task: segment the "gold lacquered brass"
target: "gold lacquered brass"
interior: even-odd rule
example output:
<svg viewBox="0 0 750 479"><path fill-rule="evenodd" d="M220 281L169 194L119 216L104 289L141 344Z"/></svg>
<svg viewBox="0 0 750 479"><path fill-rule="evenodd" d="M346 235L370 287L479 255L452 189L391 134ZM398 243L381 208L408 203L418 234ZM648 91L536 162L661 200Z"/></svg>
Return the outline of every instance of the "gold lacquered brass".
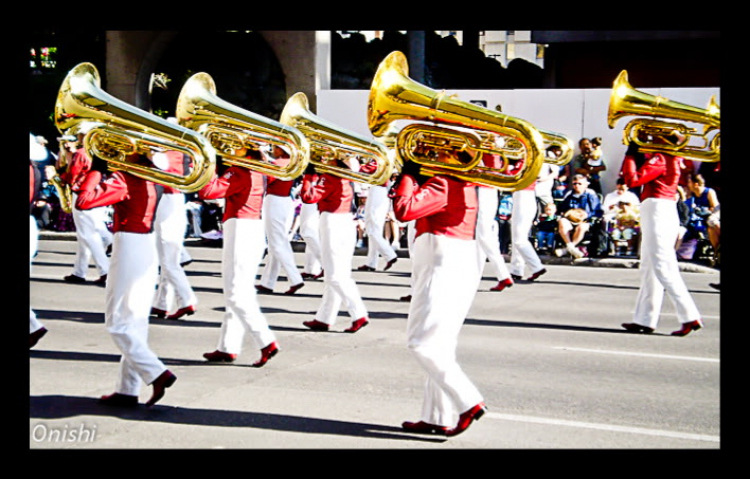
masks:
<svg viewBox="0 0 750 479"><path fill-rule="evenodd" d="M124 171L144 179L176 188L185 192L197 191L209 181L215 169L215 151L203 137L188 129L171 123L157 116L139 109L111 96L100 88L100 77L96 68L91 63L81 63L72 69L65 78L58 93L54 111L54 121L59 131L65 134L76 134L80 131L86 131L83 141L83 147L89 155L99 157L106 161L110 170ZM136 153L146 155L170 150L182 152L191 158L192 168L188 174L180 175L128 161L128 157Z"/></svg>
<svg viewBox="0 0 750 479"><path fill-rule="evenodd" d="M706 109L699 108L652 95L636 90L629 84L627 71L623 70L615 80L610 97L607 119L608 126L611 130L620 118L627 116L642 116L630 121L623 130L623 144L635 143L643 152L664 153L697 161L716 162L720 161L720 109L713 95ZM703 133L684 124L667 120L703 124ZM689 145L691 137L699 138L702 144L695 146ZM682 140L676 141L670 139L675 132L680 134ZM654 138L667 139L666 143L662 141L653 142Z"/></svg>
<svg viewBox="0 0 750 479"><path fill-rule="evenodd" d="M529 122L463 101L431 89L409 78L407 60L403 53L395 50L381 62L373 80L368 101L368 125L372 133L396 149L397 155L403 161L413 161L421 166L420 172L427 175L446 174L479 184L510 191L526 188L534 182L545 159L545 145L542 133ZM468 153L468 160L452 164L441 163L434 158L439 148ZM487 168L480 164L484 154L501 155L501 168ZM500 143L514 147L498 147Z"/></svg>
<svg viewBox="0 0 750 479"><path fill-rule="evenodd" d="M349 180L372 185L382 185L390 179L394 171L395 162L385 145L374 139L368 138L334 124L319 117L310 111L307 96L299 91L288 100L280 118L281 123L298 128L310 142L310 161L318 173L328 173ZM376 165L374 170L358 171L338 165L336 160L345 161L355 157L362 165L372 162Z"/></svg>
<svg viewBox="0 0 750 479"><path fill-rule="evenodd" d="M201 72L190 77L182 88L177 105L177 117L179 124L197 132L208 139L221 156L225 163L243 167L285 180L294 179L304 172L309 160L309 143L301 132L297 129L236 106L216 96L216 88L214 80L209 74ZM258 150L265 146L280 146L286 148L290 156L289 161L282 165L236 155L235 150L242 148Z"/></svg>

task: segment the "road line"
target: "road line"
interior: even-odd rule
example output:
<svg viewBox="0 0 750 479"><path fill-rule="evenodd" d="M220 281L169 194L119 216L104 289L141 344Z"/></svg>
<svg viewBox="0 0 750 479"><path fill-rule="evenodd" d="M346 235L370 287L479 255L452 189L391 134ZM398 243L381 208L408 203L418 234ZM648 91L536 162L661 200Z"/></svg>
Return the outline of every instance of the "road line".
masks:
<svg viewBox="0 0 750 479"><path fill-rule="evenodd" d="M683 356L667 355L647 353L640 353L617 351L603 350L579 348L561 347L553 347L555 349L584 352L590 352L606 354L623 355L646 357L652 357L666 359L674 359L695 361L719 363L720 359Z"/></svg>
<svg viewBox="0 0 750 479"><path fill-rule="evenodd" d="M554 419L487 412L487 416L491 418L509 421L543 424L573 427L600 430L612 432L619 432L680 439L710 442L720 442L720 437L711 435L685 433L679 432L624 426L620 426Z"/></svg>

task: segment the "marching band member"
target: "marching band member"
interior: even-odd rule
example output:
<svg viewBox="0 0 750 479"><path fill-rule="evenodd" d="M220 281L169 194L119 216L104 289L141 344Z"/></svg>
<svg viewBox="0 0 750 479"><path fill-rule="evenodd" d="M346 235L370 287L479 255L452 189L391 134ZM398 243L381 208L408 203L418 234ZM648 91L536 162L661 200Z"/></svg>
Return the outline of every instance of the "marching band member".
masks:
<svg viewBox="0 0 750 479"><path fill-rule="evenodd" d="M365 206L365 229L368 239L368 251L365 264L357 268L361 271L375 271L378 264L379 257L383 256L386 260L384 271L390 269L397 260L398 256L392 245L384 236L384 229L387 216L391 205L388 195L392 180L388 179L383 185L370 185ZM375 159L361 167L361 171L374 171L376 167ZM394 150L389 150L390 155Z"/></svg>
<svg viewBox="0 0 750 479"><path fill-rule="evenodd" d="M110 261L107 255L107 248L113 243L113 236L106 226L106 208L100 207L84 210L74 208L72 214L76 230L77 244L77 250L72 274L64 277L65 282L78 283L84 283L90 259L93 259L100 277L94 283L102 286L106 284ZM60 173L61 180L70 185L74 202L82 180L91 167L92 160L81 144L86 130L78 131L78 137L67 135L63 137L63 143L58 162L66 162L67 166L66 170Z"/></svg>
<svg viewBox="0 0 750 479"><path fill-rule="evenodd" d="M302 275L303 279L318 279L322 278L324 274L321 261L322 255L319 235L320 215L317 204L313 203L308 204L302 203L300 209L300 224L299 233L305 242L304 265Z"/></svg>
<svg viewBox="0 0 750 479"><path fill-rule="evenodd" d="M281 268L292 285L284 294L291 295L304 286L304 280L295 262L294 254L289 237L289 233L294 217L294 203L290 193L294 184L294 180L281 180L268 174L267 179L266 194L263 204L262 216L266 232L268 248L265 267L259 283L255 288L261 293L272 293ZM273 161L282 165L289 162L289 154L280 145L273 145Z"/></svg>
<svg viewBox="0 0 750 479"><path fill-rule="evenodd" d="M30 164L30 213L29 217L30 231L30 252L29 261L30 273L33 259L37 252L38 244L38 228L36 220L32 213L33 208L39 194L41 183L41 174L38 169L34 164L35 159L38 161L46 158L46 150L42 145L38 144L32 134L31 139ZM30 306L30 348L33 348L37 343L48 331L44 326L37 318L36 314Z"/></svg>
<svg viewBox="0 0 750 479"><path fill-rule="evenodd" d="M156 211L155 228L160 267L159 281L151 313L161 318L167 315L169 301L172 295L178 309L166 318L175 321L186 315L191 315L195 313L198 300L181 265L185 262L184 238L187 225L187 217L185 209L185 194L174 187L165 186ZM182 175L188 170L190 158L177 150L154 154L154 164L164 170Z"/></svg>
<svg viewBox="0 0 750 479"><path fill-rule="evenodd" d="M527 266L533 272L526 281L533 281L547 272L533 245L529 240L529 234L534 221L537 215L536 180L531 185L521 190L517 190L512 193L513 201L511 219L512 253L509 269L513 280L521 280Z"/></svg>
<svg viewBox="0 0 750 479"><path fill-rule="evenodd" d="M675 201L680 172L679 165L681 158L663 153L645 153L643 165L639 165L635 157L640 155L635 145L631 144L621 166L621 174L629 188L642 186L640 211L641 225L641 284L632 323L621 324L629 332L650 334L654 332L658 323L665 290L675 306L678 319L682 327L671 333L675 336L684 336L703 327L699 312L680 274L674 246L678 234L679 222ZM668 140L657 136L652 142L668 144ZM674 133L673 139L680 140L681 135Z"/></svg>
<svg viewBox="0 0 750 479"><path fill-rule="evenodd" d="M280 351L274 334L270 329L258 302L254 281L266 247L264 225L261 215L264 196L264 174L243 167L231 166L220 176L215 174L211 181L199 191L200 199L212 199L225 198L226 204L223 219L222 275L226 309L216 350L202 355L210 362L234 362L241 351L246 331L248 331L255 345L261 351L261 358L252 365L259 368ZM235 151L235 155L260 159L259 151L242 148Z"/></svg>
<svg viewBox="0 0 750 479"><path fill-rule="evenodd" d="M94 159L91 170L87 173L80 186L75 205L77 209L84 210L109 205L114 206L114 244L105 294L105 324L118 349L122 352L119 377L114 393L102 397L100 401L105 405L132 407L137 405L142 381L153 386L153 393L146 406L152 406L163 397L166 389L174 384L176 377L148 346L148 319L158 272L158 257L155 236L153 232L157 206L161 195L161 186L126 172L116 171L103 180L102 171L106 171L106 163L99 159ZM131 163L150 164L150 159L136 154L127 159Z"/></svg>
<svg viewBox="0 0 750 479"><path fill-rule="evenodd" d="M391 194L396 218L404 223L415 219L416 235L413 246L412 273L412 295L407 323L407 346L428 374L420 422L403 422L402 426L406 431L454 436L463 432L486 411L482 395L462 370L456 360L456 350L459 331L470 308L481 277L479 254L475 234L477 215L477 193L474 185L449 176L437 175L426 180L418 174L418 166L408 160ZM441 150L438 159L446 162L458 153Z"/></svg>
<svg viewBox="0 0 750 479"><path fill-rule="evenodd" d="M353 322L345 331L353 334L369 323L367 310L351 275L352 262L356 241L356 234L352 211L353 189L349 181L328 173L317 174L310 164L303 177L301 196L303 203L317 203L320 214L320 225L321 257L323 269L325 271L323 296L314 320L302 322L305 326L314 331L327 331L335 323L342 300Z"/></svg>
<svg viewBox="0 0 750 479"><path fill-rule="evenodd" d="M488 259L494 270L498 283L490 289L500 292L514 284L507 266L500 250L498 231L492 226L497 224L495 218L497 214L499 201L497 189L487 186L477 185L478 211L476 237L482 257ZM501 161L500 156L495 154L484 154L482 160L485 167L498 168ZM485 259L480 259L480 263L484 265Z"/></svg>

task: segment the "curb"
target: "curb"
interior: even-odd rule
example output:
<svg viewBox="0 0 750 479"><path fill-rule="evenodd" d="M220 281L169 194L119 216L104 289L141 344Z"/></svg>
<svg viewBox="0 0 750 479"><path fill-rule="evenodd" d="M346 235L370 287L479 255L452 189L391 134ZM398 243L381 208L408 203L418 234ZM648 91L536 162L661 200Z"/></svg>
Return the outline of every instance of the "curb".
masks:
<svg viewBox="0 0 750 479"><path fill-rule="evenodd" d="M543 264L558 265L601 267L638 269L640 262L639 258L590 258L572 259L564 257L560 258L549 255L539 255ZM75 241L76 237L75 232L60 232L41 230L38 235L40 240ZM678 261L681 272L720 274L719 270L711 267L694 263ZM185 238L185 245L193 247L216 247L221 244L217 241L209 242L200 238ZM293 241L291 246L295 252L304 252L305 248L304 242ZM397 252L399 258L409 258L408 249L400 248ZM367 248L356 248L354 256L367 256ZM510 255L503 255L506 262L510 262Z"/></svg>

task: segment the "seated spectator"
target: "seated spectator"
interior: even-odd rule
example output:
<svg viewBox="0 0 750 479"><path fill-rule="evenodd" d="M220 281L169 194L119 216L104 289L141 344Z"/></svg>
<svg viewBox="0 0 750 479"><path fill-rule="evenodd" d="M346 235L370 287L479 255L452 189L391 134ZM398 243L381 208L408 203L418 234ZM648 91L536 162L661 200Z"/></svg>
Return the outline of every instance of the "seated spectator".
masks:
<svg viewBox="0 0 750 479"><path fill-rule="evenodd" d="M679 252L682 246L683 240L686 234L690 218L689 207L685 204L686 196L682 187L678 185L676 195L676 201L680 225L678 231L678 237L675 246L675 250Z"/></svg>
<svg viewBox="0 0 750 479"><path fill-rule="evenodd" d="M537 250L539 252L550 252L554 250L555 242L555 236L557 232L558 224L557 208L554 202L546 204L542 212L536 222Z"/></svg>
<svg viewBox="0 0 750 479"><path fill-rule="evenodd" d="M698 237L702 235L708 235L708 228L707 221L710 215L719 207L719 203L716 191L706 185L705 181L700 174L693 174L687 179L689 198L685 201L690 211L690 222L688 226L688 230L692 236ZM718 248L718 243L711 242L714 249Z"/></svg>
<svg viewBox="0 0 750 479"><path fill-rule="evenodd" d="M584 238L585 234L590 230L592 225L597 219L601 219L603 212L598 195L592 190L588 188L589 182L585 175L575 174L571 181L572 188L561 201L559 210L561 216L558 222L558 232L566 248L559 248L554 252L559 258L567 252L575 258L582 258L585 254L578 246ZM596 247L602 246L598 241Z"/></svg>
<svg viewBox="0 0 750 479"><path fill-rule="evenodd" d="M618 178L618 179L614 190L606 195L602 201L603 217L606 221L611 221L614 217L619 209L618 204L621 202L627 202L636 207L640 207L640 200L636 194L629 190L622 177Z"/></svg>
<svg viewBox="0 0 750 479"><path fill-rule="evenodd" d="M715 208L712 214L707 219L708 236L714 250L715 258L714 266L718 266L720 263L720 204L715 207Z"/></svg>
<svg viewBox="0 0 750 479"><path fill-rule="evenodd" d="M617 209L609 230L610 236L616 245L623 243L625 244L625 253L631 255L636 252L637 240L637 236L639 229L640 219L639 208L627 199L623 199L618 205Z"/></svg>
<svg viewBox="0 0 750 479"><path fill-rule="evenodd" d="M586 156L584 161L581 162L580 166L576 171L576 173L587 175L590 183L589 187L599 194L602 194L601 179L601 173L607 170L604 156L603 156L601 148L602 140L599 136L590 140L591 148Z"/></svg>
<svg viewBox="0 0 750 479"><path fill-rule="evenodd" d="M365 246L366 229L365 212L367 199L367 195L360 195L355 197L358 204L357 208L354 214L354 220L356 224L357 237L356 248L364 248Z"/></svg>

